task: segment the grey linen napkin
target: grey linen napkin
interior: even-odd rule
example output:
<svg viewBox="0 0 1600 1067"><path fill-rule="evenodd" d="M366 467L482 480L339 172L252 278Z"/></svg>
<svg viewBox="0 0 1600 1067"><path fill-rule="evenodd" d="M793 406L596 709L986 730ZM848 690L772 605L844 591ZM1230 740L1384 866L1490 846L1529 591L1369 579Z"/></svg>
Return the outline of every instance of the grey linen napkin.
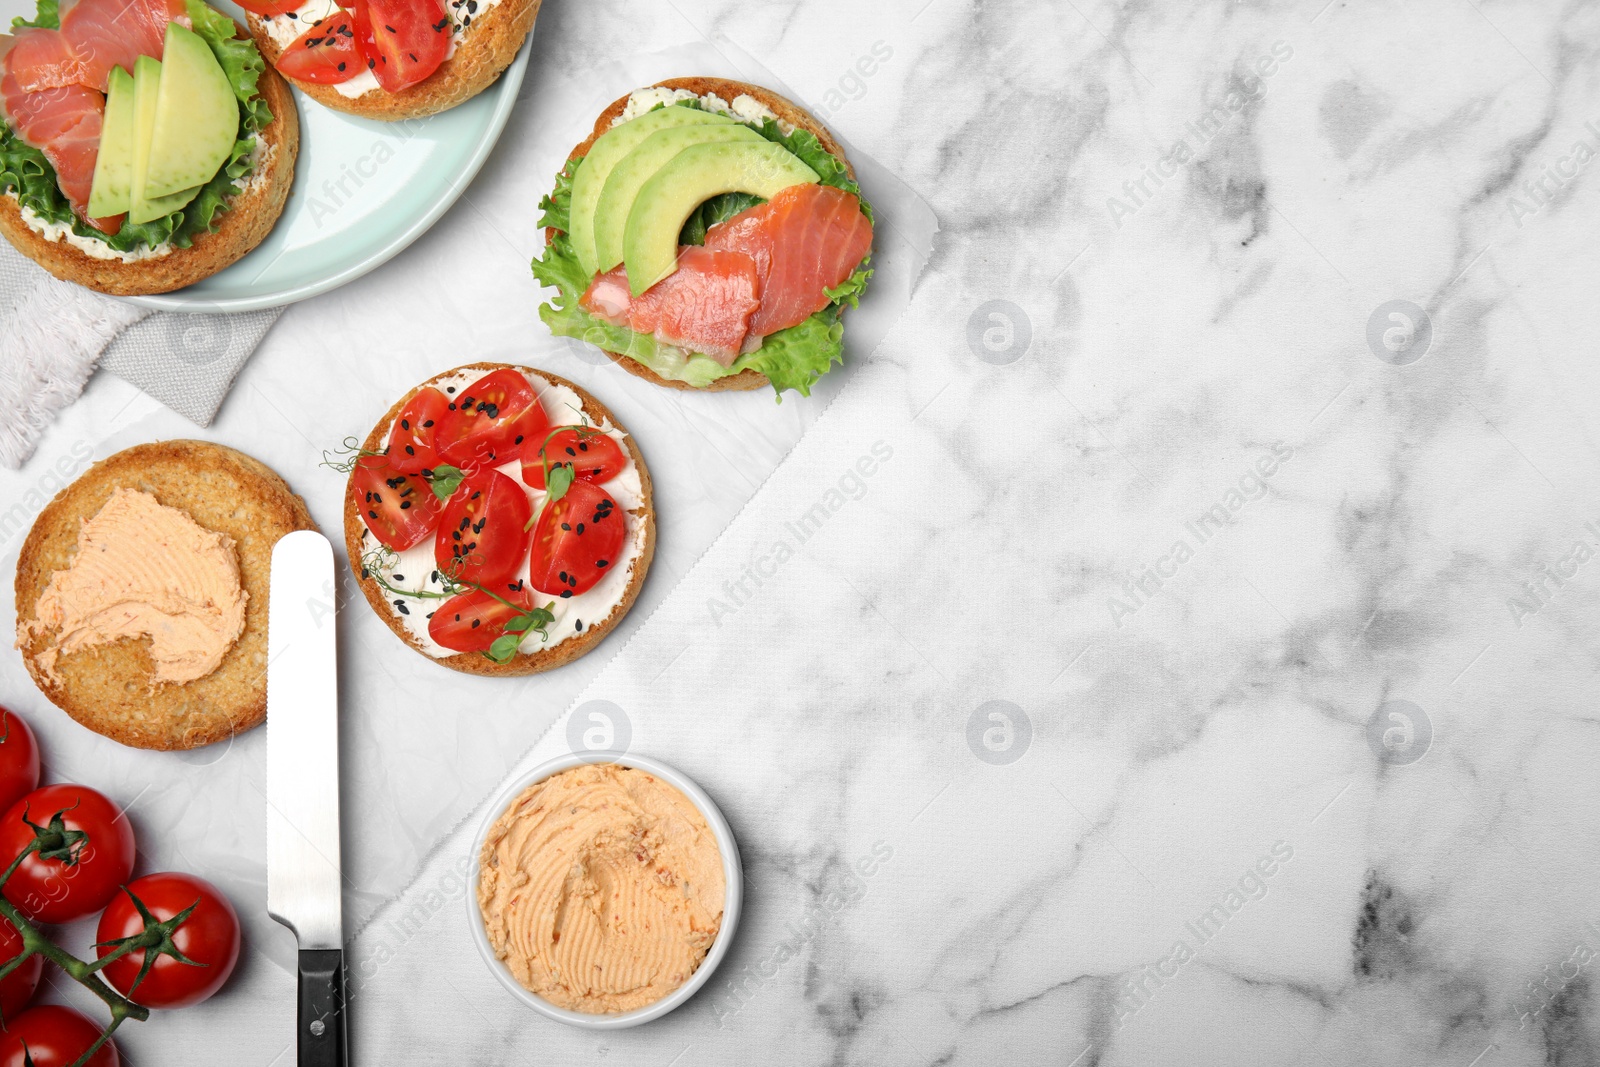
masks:
<svg viewBox="0 0 1600 1067"><path fill-rule="evenodd" d="M0 241L0 405L16 415L0 427L0 465L15 468L25 462L56 415L76 399L96 365L116 373L168 407L201 426L210 425L238 372L283 310L277 309L234 315L151 312L54 278L9 246Z"/></svg>

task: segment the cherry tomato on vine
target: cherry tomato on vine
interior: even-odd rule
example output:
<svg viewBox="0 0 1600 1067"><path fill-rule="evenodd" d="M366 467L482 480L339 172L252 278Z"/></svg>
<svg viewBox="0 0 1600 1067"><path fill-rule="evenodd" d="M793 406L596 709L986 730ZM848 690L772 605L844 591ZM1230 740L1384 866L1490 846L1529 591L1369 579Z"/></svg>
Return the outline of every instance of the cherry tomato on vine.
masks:
<svg viewBox="0 0 1600 1067"><path fill-rule="evenodd" d="M22 1067L31 1061L32 1067L70 1067L100 1038L103 1028L73 1009L54 1005L41 1005L28 1010L6 1024L4 1034L0 1034L0 1067ZM87 1067L120 1067L120 1056L113 1041L107 1041L88 1062Z"/></svg>
<svg viewBox="0 0 1600 1067"><path fill-rule="evenodd" d="M14 1019L27 1005L35 993L43 971L44 957L36 953L0 982L0 1020ZM21 935L10 922L0 916L0 964L13 960L22 952L24 945Z"/></svg>
<svg viewBox="0 0 1600 1067"><path fill-rule="evenodd" d="M40 761L38 745L32 730L22 718L0 705L0 811L7 809L17 800L38 787L40 775Z"/></svg>
<svg viewBox="0 0 1600 1067"><path fill-rule="evenodd" d="M13 804L0 821L0 862L8 864L38 838L42 849L26 857L5 883L0 892L30 919L45 923L65 923L101 910L131 877L136 851L134 833L124 813L104 795L83 785L57 784L37 789Z"/></svg>
<svg viewBox="0 0 1600 1067"><path fill-rule="evenodd" d="M106 965L102 972L109 983L127 998L149 1008L177 1008L198 1004L215 994L229 978L239 958L241 938L238 916L228 899L210 882L184 873L149 874L132 882L111 901L98 921L96 953L102 959L112 954L123 939L142 938L148 942ZM192 906L193 910L173 929L163 925ZM153 924L141 913L138 904L142 903ZM141 976L148 955L153 961Z"/></svg>

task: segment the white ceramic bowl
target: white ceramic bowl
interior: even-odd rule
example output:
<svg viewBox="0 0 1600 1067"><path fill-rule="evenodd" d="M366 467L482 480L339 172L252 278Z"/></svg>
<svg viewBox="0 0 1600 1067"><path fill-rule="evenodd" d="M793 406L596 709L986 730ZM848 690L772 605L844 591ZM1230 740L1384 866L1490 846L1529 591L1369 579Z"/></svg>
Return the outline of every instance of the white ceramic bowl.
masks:
<svg viewBox="0 0 1600 1067"><path fill-rule="evenodd" d="M570 754L543 763L508 785L493 801L474 837L469 867L467 900L469 925L474 943L487 965L506 989L528 1006L554 1020L587 1029L608 1030L635 1026L662 1017L690 999L710 978L728 951L739 921L743 892L743 874L737 847L730 826L708 794L681 772L648 758L628 754L602 757L591 754ZM609 762L645 771L672 785L689 798L710 825L719 846L726 886L723 920L717 937L702 963L687 982L658 1001L634 1011L610 1015L580 1013L558 1007L522 986L497 956L490 945L477 900L480 872L479 855L490 828L526 788L558 772L588 763Z"/></svg>

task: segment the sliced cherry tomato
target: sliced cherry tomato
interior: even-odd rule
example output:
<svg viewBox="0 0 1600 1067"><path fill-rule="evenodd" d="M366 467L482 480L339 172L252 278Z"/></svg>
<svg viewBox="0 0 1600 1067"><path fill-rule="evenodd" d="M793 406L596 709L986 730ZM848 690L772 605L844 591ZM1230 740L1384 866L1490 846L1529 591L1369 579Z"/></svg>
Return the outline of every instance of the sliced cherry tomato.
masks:
<svg viewBox="0 0 1600 1067"><path fill-rule="evenodd" d="M55 1005L42 1005L24 1012L15 1019L7 1022L4 1035L0 1035L0 1067L70 1067L100 1038L103 1028L73 1009ZM120 1067L120 1056L113 1041L107 1041L88 1062L86 1067Z"/></svg>
<svg viewBox="0 0 1600 1067"><path fill-rule="evenodd" d="M438 449L438 436L450 400L437 388L427 387L418 391L402 408L390 432L387 449L390 469L411 475L430 470L442 463Z"/></svg>
<svg viewBox="0 0 1600 1067"><path fill-rule="evenodd" d="M515 605L515 609L479 590L473 590L445 601L434 613L429 622L429 635L437 643L456 652L487 652L497 638L503 635L508 621L533 607L530 591L525 588L512 589L508 584L492 588L495 595Z"/></svg>
<svg viewBox="0 0 1600 1067"><path fill-rule="evenodd" d="M163 873L144 876L127 885L107 906L98 923L96 953L102 959L116 951L115 942L147 934L147 925L132 898L136 897L159 924L194 906L186 918L170 932L171 948L191 962L187 963L166 952L158 952L148 971L139 978L149 946L136 948L105 966L103 974L114 988L135 1002L150 1008L177 1008L197 1004L213 996L229 978L239 958L241 941L239 919L229 900L211 883L185 873ZM152 943L160 945L160 931L151 931Z"/></svg>
<svg viewBox="0 0 1600 1067"><path fill-rule="evenodd" d="M545 506L539 518L531 550L530 582L536 589L566 598L590 590L619 558L626 534L626 516L616 508L615 501L601 489L589 482L575 480L561 499Z"/></svg>
<svg viewBox="0 0 1600 1067"><path fill-rule="evenodd" d="M58 784L39 788L15 803L0 820L0 856L6 864L21 854L37 835L29 822L41 827L43 850L29 855L12 874L0 891L29 918L42 923L65 923L102 909L131 877L136 851L133 830L123 812L105 796L85 786Z"/></svg>
<svg viewBox="0 0 1600 1067"><path fill-rule="evenodd" d="M44 959L42 955L35 953L10 974L0 981L0 1021L12 1020L25 1008L34 995L42 975ZM14 959L22 952L24 945L21 935L10 922L0 916L0 965Z"/></svg>
<svg viewBox="0 0 1600 1067"><path fill-rule="evenodd" d="M372 28L375 50L381 60L374 70L381 86L388 91L396 92L421 82L436 71L447 56L454 27L442 0L365 0Z"/></svg>
<svg viewBox="0 0 1600 1067"><path fill-rule="evenodd" d="M525 448L522 463L522 476L525 483L540 491L545 488L544 458L547 454L551 465L573 465L576 479L602 485L616 476L626 467L627 459L620 445L608 435L587 428L566 427L549 436L537 453L530 454Z"/></svg>
<svg viewBox="0 0 1600 1067"><path fill-rule="evenodd" d="M28 724L19 716L0 706L0 812L8 808L20 798L38 787L40 776L40 758L36 738Z"/></svg>
<svg viewBox="0 0 1600 1067"><path fill-rule="evenodd" d="M514 578L528 552L529 534L526 529L533 514L525 488L498 470L486 469L467 476L444 507L435 541L435 559L440 569L461 580L495 587Z"/></svg>
<svg viewBox="0 0 1600 1067"><path fill-rule="evenodd" d="M400 552L419 543L436 530L444 507L429 485L418 475L408 475L395 471L383 456L362 456L352 472L348 490L367 527L380 542Z"/></svg>
<svg viewBox="0 0 1600 1067"><path fill-rule="evenodd" d="M282 74L297 80L317 84L337 84L353 78L364 68L365 62L358 52L351 15L337 12L312 24L280 56L275 66Z"/></svg>
<svg viewBox="0 0 1600 1067"><path fill-rule="evenodd" d="M265 17L273 17L297 10L302 4L302 0L239 0L239 6L250 12Z"/></svg>
<svg viewBox="0 0 1600 1067"><path fill-rule="evenodd" d="M502 368L486 375L453 396L438 438L440 451L446 460L463 469L476 469L495 466L519 459L525 447L536 446L548 432L548 420L526 376L514 369Z"/></svg>

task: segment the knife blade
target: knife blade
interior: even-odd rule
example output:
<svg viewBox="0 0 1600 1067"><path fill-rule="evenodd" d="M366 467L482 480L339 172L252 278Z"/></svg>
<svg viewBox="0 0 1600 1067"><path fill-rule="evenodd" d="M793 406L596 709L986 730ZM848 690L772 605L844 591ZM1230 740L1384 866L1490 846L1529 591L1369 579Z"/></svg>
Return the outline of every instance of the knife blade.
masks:
<svg viewBox="0 0 1600 1067"><path fill-rule="evenodd" d="M347 1061L343 988L341 874L334 560L330 542L316 531L296 531L278 540L272 551L269 598L267 687L268 915L293 930L299 942L297 1037L299 1067L342 1067Z"/></svg>

